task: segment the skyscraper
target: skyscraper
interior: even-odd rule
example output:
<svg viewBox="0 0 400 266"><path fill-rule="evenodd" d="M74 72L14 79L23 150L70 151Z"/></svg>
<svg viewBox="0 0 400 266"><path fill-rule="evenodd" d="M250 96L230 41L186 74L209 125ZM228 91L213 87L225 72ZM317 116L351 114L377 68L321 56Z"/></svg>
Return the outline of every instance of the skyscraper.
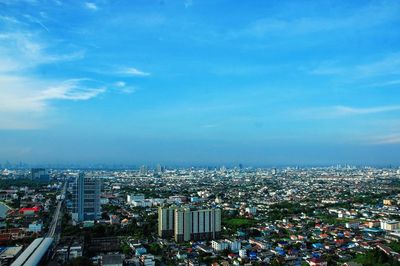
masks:
<svg viewBox="0 0 400 266"><path fill-rule="evenodd" d="M172 207L166 208L159 207L159 236L164 238L173 236L176 242L180 242L192 240L208 240L220 238L221 228L221 210L217 208L205 209L195 209L187 207L177 208Z"/></svg>
<svg viewBox="0 0 400 266"><path fill-rule="evenodd" d="M146 165L142 165L139 170L139 175L144 176L146 176L148 173L148 169Z"/></svg>
<svg viewBox="0 0 400 266"><path fill-rule="evenodd" d="M161 164L157 164L156 169L155 169L157 174L162 174L164 172L164 168Z"/></svg>
<svg viewBox="0 0 400 266"><path fill-rule="evenodd" d="M78 222L86 220L92 220L99 219L101 214L100 205L100 201L101 183L99 179L91 177L87 177L81 172L75 180L72 187L73 201L72 219Z"/></svg>

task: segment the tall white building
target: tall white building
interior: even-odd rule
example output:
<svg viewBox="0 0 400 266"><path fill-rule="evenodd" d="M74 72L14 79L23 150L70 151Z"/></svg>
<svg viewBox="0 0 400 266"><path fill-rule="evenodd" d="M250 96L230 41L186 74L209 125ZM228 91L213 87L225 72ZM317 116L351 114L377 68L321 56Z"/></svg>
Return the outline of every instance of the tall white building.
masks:
<svg viewBox="0 0 400 266"><path fill-rule="evenodd" d="M158 235L163 238L172 237L174 234L174 224L175 215L174 217L175 208L173 207L165 208L159 207L158 212Z"/></svg>
<svg viewBox="0 0 400 266"><path fill-rule="evenodd" d="M72 218L75 221L79 222L87 220L92 220L99 219L101 215L100 199L101 187L101 183L100 179L91 177L87 177L81 172L75 180L72 186L72 197L73 201Z"/></svg>

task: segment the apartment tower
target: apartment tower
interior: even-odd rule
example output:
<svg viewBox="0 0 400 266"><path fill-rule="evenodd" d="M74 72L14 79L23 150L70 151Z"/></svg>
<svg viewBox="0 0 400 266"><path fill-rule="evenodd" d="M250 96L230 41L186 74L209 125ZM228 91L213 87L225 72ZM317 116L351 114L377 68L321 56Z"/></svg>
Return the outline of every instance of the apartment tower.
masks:
<svg viewBox="0 0 400 266"><path fill-rule="evenodd" d="M165 208L159 207L159 236L164 238L173 236L176 242L181 242L193 240L210 240L219 238L221 233L221 210L217 208L203 209L195 209L188 207L182 207L180 208L174 207Z"/></svg>

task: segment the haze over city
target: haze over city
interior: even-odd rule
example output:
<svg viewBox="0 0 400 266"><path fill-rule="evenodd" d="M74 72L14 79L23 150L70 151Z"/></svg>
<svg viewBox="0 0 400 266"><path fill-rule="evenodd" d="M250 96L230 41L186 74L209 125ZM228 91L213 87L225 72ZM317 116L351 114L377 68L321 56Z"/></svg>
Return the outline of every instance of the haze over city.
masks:
<svg viewBox="0 0 400 266"><path fill-rule="evenodd" d="M159 1L77 1L10 1L0 0L0 162L25 162L33 164L150 163L197 165L202 164L287 165L355 164L364 165L400 165L400 30L400 1L237 1L213 0Z"/></svg>

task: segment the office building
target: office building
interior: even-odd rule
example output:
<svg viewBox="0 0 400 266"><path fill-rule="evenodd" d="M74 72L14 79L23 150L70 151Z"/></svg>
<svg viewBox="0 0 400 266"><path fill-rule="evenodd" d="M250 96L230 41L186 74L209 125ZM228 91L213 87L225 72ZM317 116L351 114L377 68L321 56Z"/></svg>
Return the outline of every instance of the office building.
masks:
<svg viewBox="0 0 400 266"><path fill-rule="evenodd" d="M42 168L32 168L31 171L31 180L48 181L46 182L50 181L50 177L49 173L46 169Z"/></svg>
<svg viewBox="0 0 400 266"><path fill-rule="evenodd" d="M171 237L173 236L176 242L181 242L193 240L210 240L219 238L221 233L221 210L216 208L206 209L195 209L188 207L176 208L172 207L168 208L159 207L159 237Z"/></svg>
<svg viewBox="0 0 400 266"><path fill-rule="evenodd" d="M73 204L72 217L74 221L79 222L87 220L95 220L100 218L101 212L100 205L100 201L101 183L99 179L92 177L87 177L81 172L75 180L72 186L72 194Z"/></svg>

